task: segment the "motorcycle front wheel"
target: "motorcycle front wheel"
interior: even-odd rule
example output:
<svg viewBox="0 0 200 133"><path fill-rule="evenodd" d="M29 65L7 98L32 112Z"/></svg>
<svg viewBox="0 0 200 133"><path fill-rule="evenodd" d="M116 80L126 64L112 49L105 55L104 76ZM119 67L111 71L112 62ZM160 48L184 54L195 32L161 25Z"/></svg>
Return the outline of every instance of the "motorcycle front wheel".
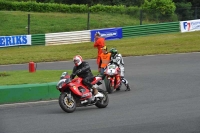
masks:
<svg viewBox="0 0 200 133"><path fill-rule="evenodd" d="M99 88L98 91L103 94L103 97L98 99L98 100L95 105L95 106L99 108L103 108L107 107L107 106L109 102L108 94L103 90Z"/></svg>
<svg viewBox="0 0 200 133"><path fill-rule="evenodd" d="M69 95L66 93L64 92L60 94L59 100L59 104L63 111L68 112L66 113L71 113L75 111L76 107L76 102L72 94L69 98Z"/></svg>
<svg viewBox="0 0 200 133"><path fill-rule="evenodd" d="M105 83L106 89L109 94L113 93L114 87L112 85L110 80L106 78L105 81Z"/></svg>

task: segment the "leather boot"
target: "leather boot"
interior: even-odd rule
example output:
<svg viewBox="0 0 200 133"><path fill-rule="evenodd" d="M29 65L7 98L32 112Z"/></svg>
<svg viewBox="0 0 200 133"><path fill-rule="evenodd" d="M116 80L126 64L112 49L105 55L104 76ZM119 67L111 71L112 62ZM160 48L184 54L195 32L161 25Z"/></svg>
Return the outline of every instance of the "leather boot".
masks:
<svg viewBox="0 0 200 133"><path fill-rule="evenodd" d="M131 89L128 83L126 86L127 87L125 91L130 91Z"/></svg>

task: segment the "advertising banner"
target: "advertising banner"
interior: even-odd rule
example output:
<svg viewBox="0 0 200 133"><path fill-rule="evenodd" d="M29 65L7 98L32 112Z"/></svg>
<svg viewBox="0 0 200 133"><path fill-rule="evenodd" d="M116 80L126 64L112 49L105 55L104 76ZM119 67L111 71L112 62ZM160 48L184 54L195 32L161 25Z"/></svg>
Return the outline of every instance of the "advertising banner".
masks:
<svg viewBox="0 0 200 133"><path fill-rule="evenodd" d="M200 19L196 20L192 20L184 21L180 21L180 24L181 32L189 32L196 31L200 30Z"/></svg>
<svg viewBox="0 0 200 133"><path fill-rule="evenodd" d="M27 45L31 45L31 35L17 35L13 36L0 36L0 47L7 47L14 46Z"/></svg>
<svg viewBox="0 0 200 133"><path fill-rule="evenodd" d="M104 40L108 40L121 39L122 37L122 28L109 28L105 29L101 29L91 30L91 42L94 42L95 34L95 33L99 32L101 36L102 37L106 39Z"/></svg>

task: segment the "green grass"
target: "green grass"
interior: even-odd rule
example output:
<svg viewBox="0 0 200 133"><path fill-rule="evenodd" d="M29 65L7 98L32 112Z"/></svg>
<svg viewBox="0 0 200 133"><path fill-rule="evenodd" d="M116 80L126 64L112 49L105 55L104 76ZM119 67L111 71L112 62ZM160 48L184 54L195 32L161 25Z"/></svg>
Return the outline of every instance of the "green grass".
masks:
<svg viewBox="0 0 200 133"><path fill-rule="evenodd" d="M200 31L197 32L183 33L164 34L158 35L145 36L130 38L126 38L119 40L106 41L106 45L107 45L109 49L113 47L117 48L120 53L124 56L139 56L157 54L162 54L183 53L196 52L200 52ZM0 65L7 64L13 64L28 63L29 61L40 62L57 61L61 61L72 60L74 55L79 54L85 59L92 59L96 58L97 50L93 47L93 43L91 41L90 43L70 44L66 45L48 46L30 46L14 47L0 48ZM0 85L23 84L39 83L54 82L58 81L60 74L65 70L55 70L49 71L38 71L35 73L30 73L27 71L14 71L0 72ZM95 76L97 73L95 71Z"/></svg>
<svg viewBox="0 0 200 133"><path fill-rule="evenodd" d="M166 54L177 53L200 52L200 32L192 32L188 33L183 33L163 34L157 35L145 36L130 38L125 38L118 40L106 41L106 44L109 49L113 47L117 48L120 53L124 56L137 56L157 54ZM14 47L0 48L0 54L1 52L0 61L0 65L11 64L16 64L27 63L33 61L37 63L40 62L61 61L72 60L73 56L79 54L85 59L92 59L96 58L97 54L97 49L93 47L92 41L87 43L71 44L66 45L48 46L26 46Z"/></svg>
<svg viewBox="0 0 200 133"><path fill-rule="evenodd" d="M0 11L0 22L1 20L0 27L1 27L0 32L0 36L11 35L15 35L28 34L28 30L26 28L28 25L28 14L30 14L30 34L52 33L59 32L75 31L86 30L87 28L87 13L43 13L31 12L9 11ZM91 12L90 17L90 24L89 28L92 29L107 28L114 27L118 27L134 25L138 25L140 24L139 19L132 16L121 14L116 14L100 13L96 14ZM148 24L153 22L143 21L143 24Z"/></svg>
<svg viewBox="0 0 200 133"><path fill-rule="evenodd" d="M60 75L61 77L62 72L66 71L70 74L71 74L71 70L37 70L37 71L33 73L29 73L27 70L21 71L22 70L18 71L10 71L0 72L0 85L10 85L27 84L44 83L55 82L59 81ZM97 75L99 73L96 71L92 71L94 75Z"/></svg>

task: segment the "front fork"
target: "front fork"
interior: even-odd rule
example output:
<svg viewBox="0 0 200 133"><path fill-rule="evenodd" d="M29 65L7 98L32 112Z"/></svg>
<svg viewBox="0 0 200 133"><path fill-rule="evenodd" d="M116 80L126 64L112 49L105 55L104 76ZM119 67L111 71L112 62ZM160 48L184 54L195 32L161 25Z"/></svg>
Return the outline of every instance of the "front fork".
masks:
<svg viewBox="0 0 200 133"><path fill-rule="evenodd" d="M118 88L121 84L121 79L119 75L116 75L116 88Z"/></svg>
<svg viewBox="0 0 200 133"><path fill-rule="evenodd" d="M111 85L111 87L114 87L115 86L114 82L115 84L115 77L108 77L109 81Z"/></svg>
<svg viewBox="0 0 200 133"><path fill-rule="evenodd" d="M119 77L118 75L115 77L108 77L108 78L110 82L112 87L117 88L121 83L120 75ZM116 80L116 81L115 82L115 80Z"/></svg>
<svg viewBox="0 0 200 133"><path fill-rule="evenodd" d="M68 96L66 96L68 101L71 101L72 100L72 96L71 91L67 92L66 91L66 95Z"/></svg>

